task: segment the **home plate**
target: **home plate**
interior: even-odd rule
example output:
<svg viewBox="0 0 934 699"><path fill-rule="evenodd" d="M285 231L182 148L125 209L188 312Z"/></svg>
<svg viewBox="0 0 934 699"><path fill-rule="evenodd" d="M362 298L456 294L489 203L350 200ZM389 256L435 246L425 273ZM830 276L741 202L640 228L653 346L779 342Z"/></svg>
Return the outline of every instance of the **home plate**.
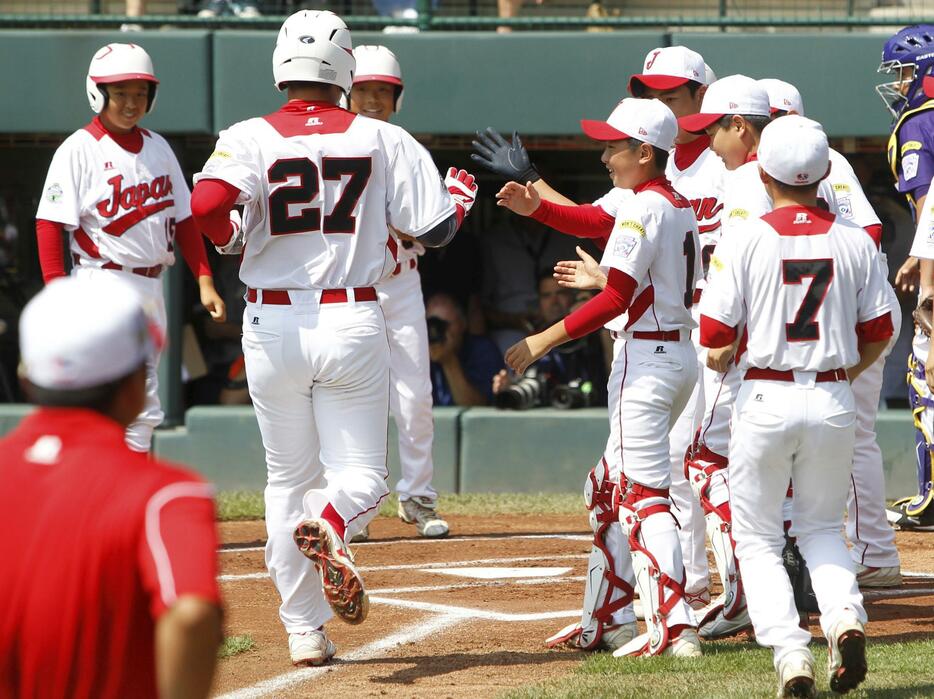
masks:
<svg viewBox="0 0 934 699"><path fill-rule="evenodd" d="M569 567L456 567L440 569L422 569L421 572L433 573L454 576L488 580L508 578L514 579L521 578L539 578L558 577L566 574L573 569Z"/></svg>

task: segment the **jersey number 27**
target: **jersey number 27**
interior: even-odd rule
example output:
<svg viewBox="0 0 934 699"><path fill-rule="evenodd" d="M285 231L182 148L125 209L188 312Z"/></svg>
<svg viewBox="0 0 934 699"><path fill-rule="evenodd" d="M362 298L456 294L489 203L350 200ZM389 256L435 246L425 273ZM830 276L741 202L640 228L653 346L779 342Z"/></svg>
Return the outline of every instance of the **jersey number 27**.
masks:
<svg viewBox="0 0 934 699"><path fill-rule="evenodd" d="M348 158L323 157L321 163L324 180L341 181L345 175L350 177L332 211L322 216L321 206L309 206L318 198L321 188L319 166L309 158L294 158L278 160L268 169L267 176L270 184L288 183L291 178L297 178L297 183L284 185L270 193L268 201L269 221L272 235L281 235L322 231L326 234L355 232L356 219L353 214L369 179L372 169L372 162L370 157ZM297 207L304 205L299 214L290 214L290 205Z"/></svg>

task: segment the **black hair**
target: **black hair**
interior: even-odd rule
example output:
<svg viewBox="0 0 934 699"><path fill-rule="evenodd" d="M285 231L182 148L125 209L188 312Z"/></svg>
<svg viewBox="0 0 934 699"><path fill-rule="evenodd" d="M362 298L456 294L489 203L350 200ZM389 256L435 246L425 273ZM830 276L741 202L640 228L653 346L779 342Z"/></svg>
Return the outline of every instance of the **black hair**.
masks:
<svg viewBox="0 0 934 699"><path fill-rule="evenodd" d="M146 112L148 113L152 106L156 94L157 84L151 81L147 81L148 87L147 107ZM104 111L108 105L109 99L108 84L97 84L97 86L104 98L104 102L101 111Z"/></svg>
<svg viewBox="0 0 934 699"><path fill-rule="evenodd" d="M665 172L669 156L669 152L649 144L652 149L655 164L661 174ZM634 138L630 138L626 141L627 147L631 152L637 149L645 142Z"/></svg>
<svg viewBox="0 0 934 699"><path fill-rule="evenodd" d="M123 376L107 383L82 389L51 389L38 386L26 379L22 380L23 387L31 403L44 407L85 408L104 414L109 412L116 396L127 380L146 365L142 364Z"/></svg>
<svg viewBox="0 0 934 699"><path fill-rule="evenodd" d="M686 84L689 90L691 97L694 97L699 89L704 85L697 81L689 80Z"/></svg>
<svg viewBox="0 0 934 699"><path fill-rule="evenodd" d="M631 80L631 92L634 97L639 98L643 98L648 88L640 79ZM688 86L689 94L694 97L703 84L697 81L689 80L682 85ZM670 90L662 90L662 92L666 92ZM678 88L670 88L674 90Z"/></svg>
<svg viewBox="0 0 934 699"><path fill-rule="evenodd" d="M730 125L733 116L741 116L756 134L760 135L762 131L771 121L772 117L763 115L726 114L716 122L720 128L726 129Z"/></svg>

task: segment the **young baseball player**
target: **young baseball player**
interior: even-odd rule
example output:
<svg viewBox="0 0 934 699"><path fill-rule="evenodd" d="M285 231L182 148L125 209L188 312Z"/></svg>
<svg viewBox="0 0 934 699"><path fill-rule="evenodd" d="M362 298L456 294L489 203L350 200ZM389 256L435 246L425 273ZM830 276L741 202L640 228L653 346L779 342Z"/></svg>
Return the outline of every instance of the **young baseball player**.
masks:
<svg viewBox="0 0 934 699"><path fill-rule="evenodd" d="M429 248L449 242L473 204L476 188L470 175L451 169L444 183L426 150L401 128L340 109L338 102L351 88L355 66L350 33L342 19L328 11L300 11L285 19L272 58L276 88L287 92L289 102L272 114L240 122L221 132L214 152L197 176L192 209L211 241L227 249L244 248L239 278L247 285L243 346L250 392L266 451L268 483L265 493L267 532L266 563L282 600L280 616L289 636L290 655L295 664L322 664L336 652L322 628L333 612L348 623L362 623L369 609L364 586L345 541L367 524L387 494L386 437L390 388L387 330L374 285L390 276L397 263L397 246L388 226L407 232ZM242 227L232 223L228 213L236 202L244 206Z"/></svg>
<svg viewBox="0 0 934 699"><path fill-rule="evenodd" d="M633 638L616 649L615 655L653 655L662 653L692 657L701 653L692 610L684 598L682 556L669 495L671 476L668 434L690 397L697 379L697 359L690 341L694 285L700 274L697 222L689 202L673 189L664 175L666 161L677 134L677 122L671 110L657 100L624 99L605 122L584 120L581 125L588 136L606 144L602 158L616 187L633 190L633 196L620 207L601 264L607 276L607 286L595 298L557 324L512 346L506 354L507 364L518 373L556 346L595 330L621 315L625 318L608 388L617 395L610 418L611 428L617 431L618 451L604 455L601 468L595 469L585 494L594 529L618 516L625 536L615 566L622 572L614 582L622 594L617 601L621 626L615 631ZM560 229L578 215L577 208L544 202L532 186L510 182L498 193L498 204ZM631 602L633 576L638 587L649 631L637 638ZM607 574L601 558L591 555L598 576ZM624 560L631 551L632 569Z"/></svg>
<svg viewBox="0 0 934 699"><path fill-rule="evenodd" d="M759 644L773 648L781 696L816 697L813 657L807 647L811 634L800 626L792 591L780 557L784 543L783 502L789 478L794 481L792 530L810 570L821 613L821 625L829 645L828 671L832 690L845 693L865 679L865 612L841 528L855 439L856 405L849 383L881 355L893 334L890 294L873 242L845 219L818 207L818 184L830 168L827 139L817 122L790 115L765 127L757 153L760 177L774 206L774 211L745 221L715 254L701 306L701 341L708 349L708 364L721 372L735 358L741 329L746 329L738 366L745 378L735 400L730 455L730 501L733 534L742 568L748 608Z"/></svg>
<svg viewBox="0 0 934 699"><path fill-rule="evenodd" d="M903 28L884 44L879 72L896 75L896 80L876 87L893 118L888 147L888 158L897 190L905 194L919 224L934 173L934 79L934 25L918 25ZM888 511L890 521L900 529L934 530L934 479L931 460L932 442L931 434L916 420L916 454L919 486L917 494L898 500ZM934 278L934 263L926 259L919 260L911 255L898 272L895 285L903 292L914 292ZM917 391L925 379L917 379L924 365L916 351L909 358L908 386L910 404L919 407L924 404L924 396ZM927 337L916 333L914 344L926 356Z"/></svg>
<svg viewBox="0 0 934 699"><path fill-rule="evenodd" d="M398 253L397 263L390 277L376 286L390 341L390 408L396 423L402 476L396 487L399 497L398 515L404 522L415 524L419 536L439 538L449 534L449 526L436 512L437 494L431 485L433 471L432 454L433 429L431 380L425 308L417 266L419 258L426 250L415 238L390 230L395 237ZM356 69L350 94L350 111L386 122L401 108L404 88L400 66L395 55L385 46L362 45L355 48ZM353 541L368 539L368 528L364 528Z"/></svg>
<svg viewBox="0 0 934 699"><path fill-rule="evenodd" d="M901 584L900 564L893 530L886 519L885 486L881 451L876 440L875 426L886 358L894 346L901 323L901 309L893 289L888 286L892 304L893 326L896 330L886 351L853 382L853 391L857 404L857 422L853 469L848 504L846 526L851 555L855 562L859 587L891 587ZM831 171L826 179L835 194L838 214L866 231L877 245L881 245L882 224L865 195L852 167L842 155L831 148L829 152ZM768 90L773 119L790 114L804 115L803 99L796 87L782 80L767 79L758 81ZM888 277L888 270L884 254L879 254L880 260Z"/></svg>
<svg viewBox="0 0 934 699"><path fill-rule="evenodd" d="M91 110L97 114L90 124L70 135L56 151L49 169L36 215L39 256L45 282L65 276L65 257L68 253L76 276L91 278L106 275L117 275L133 286L153 308L156 319L164 328L166 322L161 275L166 266L174 264L176 245L198 281L201 302L218 323L226 319L224 302L217 294L201 237L191 217L189 186L168 143L157 133L137 127L139 122L154 106L158 84L148 52L134 44L108 44L93 54L85 85ZM127 427L127 444L136 451L148 452L154 430L164 419L158 396L158 354L147 368L147 401L137 420ZM68 231L68 251L62 250L63 231Z"/></svg>
<svg viewBox="0 0 934 699"><path fill-rule="evenodd" d="M693 607L702 608L710 602L708 569L704 538L704 515L684 474L685 454L699 425L704 403L701 382L671 432L672 480L670 494L675 506L686 576L685 595ZM709 138L679 129L665 172L675 189L690 200L698 221L701 238L701 257L704 267L719 235L720 193L724 168L721 160L708 148ZM633 95L660 99L678 117L697 113L707 86L715 77L700 55L682 45L655 49L646 55L642 72L631 77L628 88ZM486 134L478 134L473 159L504 177L530 181L542 198L551 203L573 205L571 201L556 192L534 170L517 134L510 145L494 131L488 130ZM631 191L615 187L593 204L577 206L577 216L562 231L576 236L596 238L603 244L610 232L620 202L631 196ZM583 639L599 642L599 632L594 627L608 621L613 610L600 599L619 599L616 592L590 591L591 582L589 578L585 590L585 607L597 602L597 609L584 609L583 622L593 628L572 633L570 626L549 639L548 645L566 642L579 646ZM621 539L617 522L612 522L603 528L602 540L594 542L593 556L609 558L603 565L613 571L614 542ZM618 453L617 435L611 431L605 454ZM614 335L623 329L623 321L614 318L606 326ZM614 578L610 576L599 582L605 588L612 588ZM588 476L587 487L602 478L594 472ZM591 271L601 279L600 286L605 285L605 279L597 267ZM575 286L571 278L564 278L563 283ZM605 469L602 460L596 468Z"/></svg>

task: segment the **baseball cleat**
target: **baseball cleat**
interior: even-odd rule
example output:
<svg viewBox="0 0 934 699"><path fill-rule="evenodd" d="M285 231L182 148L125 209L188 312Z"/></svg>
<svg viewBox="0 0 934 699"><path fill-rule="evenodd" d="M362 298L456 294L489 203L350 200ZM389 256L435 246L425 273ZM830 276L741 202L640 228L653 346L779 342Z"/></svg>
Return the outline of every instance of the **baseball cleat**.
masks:
<svg viewBox="0 0 934 699"><path fill-rule="evenodd" d="M702 656L701 642L696 629L692 628L685 628L674 640L670 641L668 646L662 653L662 655L676 657L688 657L693 658Z"/></svg>
<svg viewBox="0 0 934 699"><path fill-rule="evenodd" d="M899 587L902 583L902 577L900 571L900 566L882 567L872 567L856 564L856 578L859 588L884 588Z"/></svg>
<svg viewBox="0 0 934 699"><path fill-rule="evenodd" d="M599 648L604 650L615 651L634 639L638 634L638 628L636 622L630 622L609 630L604 630L600 642Z"/></svg>
<svg viewBox="0 0 934 699"><path fill-rule="evenodd" d="M778 697L782 698L789 697L796 697L811 698L817 696L814 674L814 661L810 651L805 648L787 653L778 664L779 685Z"/></svg>
<svg viewBox="0 0 934 699"><path fill-rule="evenodd" d="M416 496L405 500L399 500L398 509L398 515L403 522L416 525L416 529L419 535L428 538L442 538L448 536L449 528L447 522L440 518L436 511L436 501L430 498Z"/></svg>
<svg viewBox="0 0 934 699"><path fill-rule="evenodd" d="M305 665L316 666L324 664L336 654L336 648L321 629L307 632L289 633L289 648L292 665Z"/></svg>
<svg viewBox="0 0 934 699"><path fill-rule="evenodd" d="M369 540L369 536L368 525L359 532L353 536L350 540L350 544L365 542Z"/></svg>
<svg viewBox="0 0 934 699"><path fill-rule="evenodd" d="M889 523L894 529L913 531L929 531L934 532L934 504L929 505L919 512L915 511L912 507L915 498L904 498L897 501L891 506L886 508L886 516Z"/></svg>
<svg viewBox="0 0 934 699"><path fill-rule="evenodd" d="M731 618L726 618L723 614L723 608L717 609L717 602L709 606L706 614L702 611L697 614L700 621L698 630L701 638L708 640L730 637L752 628L751 621L745 606Z"/></svg>
<svg viewBox="0 0 934 699"><path fill-rule="evenodd" d="M325 519L310 519L301 523L295 530L294 539L300 551L314 563L319 572L325 597L335 614L344 621L350 624L358 624L364 621L368 612L368 598L360 575L354 566L352 555L334 529Z"/></svg>
<svg viewBox="0 0 934 699"><path fill-rule="evenodd" d="M844 694L855 688L864 680L867 673L867 664L865 652L866 639L863 625L853 615L842 619L835 624L828 638L828 672L831 688L834 692Z"/></svg>

